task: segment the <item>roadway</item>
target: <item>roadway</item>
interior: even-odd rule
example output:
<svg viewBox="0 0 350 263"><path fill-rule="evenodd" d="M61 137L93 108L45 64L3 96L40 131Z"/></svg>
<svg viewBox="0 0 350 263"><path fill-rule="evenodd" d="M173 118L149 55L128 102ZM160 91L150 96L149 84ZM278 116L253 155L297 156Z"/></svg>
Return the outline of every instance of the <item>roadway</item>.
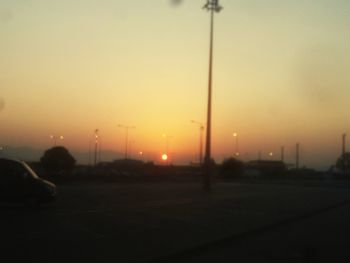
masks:
<svg viewBox="0 0 350 263"><path fill-rule="evenodd" d="M1 252L3 256L10 257L12 261L27 260L51 262L73 261L84 262L203 262L221 262L254 259L268 262L272 260L288 262L311 262L315 259L336 257L340 259L348 257L347 253L348 239L350 235L350 187L344 186L339 187L266 184L252 184L224 183L216 184L211 194L203 194L199 184L169 183L139 184L76 183L58 185L58 198L54 204L35 209L26 208L19 205L0 205Z"/></svg>

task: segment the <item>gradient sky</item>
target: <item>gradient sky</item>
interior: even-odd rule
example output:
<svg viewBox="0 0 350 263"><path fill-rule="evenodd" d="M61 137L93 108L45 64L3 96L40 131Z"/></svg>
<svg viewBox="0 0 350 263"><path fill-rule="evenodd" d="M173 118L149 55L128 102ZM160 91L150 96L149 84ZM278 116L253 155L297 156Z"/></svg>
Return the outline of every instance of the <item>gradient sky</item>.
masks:
<svg viewBox="0 0 350 263"><path fill-rule="evenodd" d="M174 162L194 160L198 145L198 129L190 120L205 122L207 90L209 31L209 14L201 8L205 2L200 0L175 1L165 0L0 0L0 144L5 145L47 148L51 146L50 134L65 135L64 145L71 150L88 151L88 144L96 127L100 130L103 148L116 151L124 151L124 131L117 124L137 126L129 132L134 152L141 150L148 155L147 159L158 158L165 147L164 134L170 135L169 146ZM350 94L350 0L283 0L220 0L224 10L215 16L215 33L213 91L213 154L218 163L233 153L235 144L232 132L238 132L239 150L243 159L255 159L259 150L266 159L269 152L274 152L274 158L279 158L280 146L285 145L287 162L293 162L295 142L301 143L301 164L316 168L324 168L335 162L340 153L340 135L345 132L350 133L350 113L348 105Z"/></svg>

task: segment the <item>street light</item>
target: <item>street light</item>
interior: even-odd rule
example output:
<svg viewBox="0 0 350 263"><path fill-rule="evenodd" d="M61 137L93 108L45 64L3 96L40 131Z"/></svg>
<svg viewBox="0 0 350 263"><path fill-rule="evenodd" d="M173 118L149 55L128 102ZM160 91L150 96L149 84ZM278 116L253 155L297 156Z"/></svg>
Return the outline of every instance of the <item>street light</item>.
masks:
<svg viewBox="0 0 350 263"><path fill-rule="evenodd" d="M205 191L210 191L211 187L210 176L211 178L211 111L212 89L212 76L213 46L213 42L214 20L214 12L218 12L223 8L218 4L219 0L207 0L207 3L202 7L210 12L210 40L209 57L208 92L207 120L207 130L206 137L205 156L204 163L205 171L204 176L203 187Z"/></svg>
<svg viewBox="0 0 350 263"><path fill-rule="evenodd" d="M58 139L57 136L54 135L50 135L50 140L51 138L54 142L54 145L55 147L57 143L57 139L61 140L65 139L64 138L64 136L60 135L59 137L58 135Z"/></svg>
<svg viewBox="0 0 350 263"><path fill-rule="evenodd" d="M192 123L199 125L199 164L201 167L203 162L203 158L202 155L203 157L202 151L203 153L202 147L203 149L203 137L204 125L200 122L196 122L198 121L191 120Z"/></svg>
<svg viewBox="0 0 350 263"><path fill-rule="evenodd" d="M144 152L143 151L139 151L138 153L141 160L142 162L143 160Z"/></svg>
<svg viewBox="0 0 350 263"><path fill-rule="evenodd" d="M296 169L299 169L299 163L300 153L299 155L300 149L300 144L298 143L296 143L296 163L295 165Z"/></svg>
<svg viewBox="0 0 350 263"><path fill-rule="evenodd" d="M130 126L120 125L119 123L118 127L123 128L124 128L126 133L125 138L125 160L127 160L128 154L128 131L129 129L133 129L136 127L134 126Z"/></svg>
<svg viewBox="0 0 350 263"><path fill-rule="evenodd" d="M98 129L95 129L94 134L95 147L94 154L94 166L96 166L97 162L97 158L98 144L99 144L98 141L99 137L98 133Z"/></svg>
<svg viewBox="0 0 350 263"><path fill-rule="evenodd" d="M238 156L239 156L238 145L238 135L235 131L233 134L233 136L235 139L235 155Z"/></svg>
<svg viewBox="0 0 350 263"><path fill-rule="evenodd" d="M135 141L133 140L129 140L128 144L129 142L129 149L128 147L129 151L130 155L129 153L131 160L133 157L133 149L132 151L133 147L132 149L133 144L135 144Z"/></svg>

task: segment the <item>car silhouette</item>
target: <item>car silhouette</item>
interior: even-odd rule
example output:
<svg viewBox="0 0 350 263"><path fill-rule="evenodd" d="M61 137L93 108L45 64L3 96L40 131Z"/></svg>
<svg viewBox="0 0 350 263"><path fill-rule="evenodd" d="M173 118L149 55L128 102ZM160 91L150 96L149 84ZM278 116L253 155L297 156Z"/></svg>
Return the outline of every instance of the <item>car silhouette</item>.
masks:
<svg viewBox="0 0 350 263"><path fill-rule="evenodd" d="M11 159L0 158L0 202L21 202L27 204L38 204L50 202L54 200L56 195L56 188L55 184L45 180L41 179L25 162L17 160Z"/></svg>

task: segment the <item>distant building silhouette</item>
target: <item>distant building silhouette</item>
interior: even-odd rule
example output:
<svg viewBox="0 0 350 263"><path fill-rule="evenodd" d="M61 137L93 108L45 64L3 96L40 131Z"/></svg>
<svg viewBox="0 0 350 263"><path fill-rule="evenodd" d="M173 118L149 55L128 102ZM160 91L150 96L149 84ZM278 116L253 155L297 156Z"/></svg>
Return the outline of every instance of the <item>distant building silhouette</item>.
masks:
<svg viewBox="0 0 350 263"><path fill-rule="evenodd" d="M253 169L259 171L261 175L270 175L274 176L279 175L283 175L287 169L286 165L283 161L277 160L252 160L254 161L249 161L247 164L247 168Z"/></svg>
<svg viewBox="0 0 350 263"><path fill-rule="evenodd" d="M338 176L346 175L346 176L350 175L350 153L348 152L346 152L346 135L347 134L343 133L341 139L342 137L342 151L340 156L337 160L335 165L331 166L329 172L334 175L340 175Z"/></svg>
<svg viewBox="0 0 350 263"><path fill-rule="evenodd" d="M350 153L348 152L344 152L337 160L336 164L336 168L342 172L345 173L349 173L350 171Z"/></svg>

